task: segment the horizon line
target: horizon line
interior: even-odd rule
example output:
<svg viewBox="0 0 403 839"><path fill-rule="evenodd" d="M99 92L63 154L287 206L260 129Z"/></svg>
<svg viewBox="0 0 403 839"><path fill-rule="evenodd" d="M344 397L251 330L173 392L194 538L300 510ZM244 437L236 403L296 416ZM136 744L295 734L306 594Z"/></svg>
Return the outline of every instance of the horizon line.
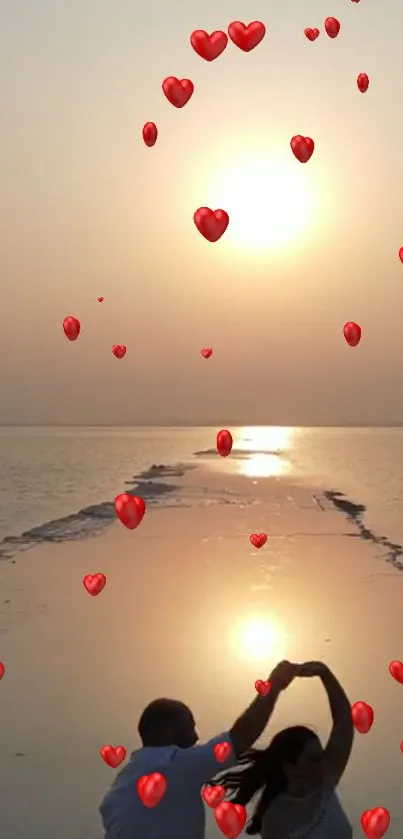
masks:
<svg viewBox="0 0 403 839"><path fill-rule="evenodd" d="M214 422L192 423L168 423L142 422L130 423L125 422L113 423L76 423L48 422L20 423L0 422L0 428L212 428L217 427L221 423ZM233 428L262 428L266 427L271 428L281 427L286 428L384 428L403 427L403 420L401 421L382 421L362 422L332 423L305 423L293 424L280 422L267 424L255 423L250 424L237 422L227 422L225 426L230 426Z"/></svg>

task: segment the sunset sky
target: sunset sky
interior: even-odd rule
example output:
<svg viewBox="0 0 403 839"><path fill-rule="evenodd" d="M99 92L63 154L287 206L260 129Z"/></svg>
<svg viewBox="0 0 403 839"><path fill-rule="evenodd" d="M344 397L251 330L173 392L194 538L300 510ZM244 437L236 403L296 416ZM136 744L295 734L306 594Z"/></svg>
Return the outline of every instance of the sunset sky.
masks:
<svg viewBox="0 0 403 839"><path fill-rule="evenodd" d="M2 310L0 373L0 423L309 424L403 420L403 267L397 256L403 241L403 6L401 0L306 0L193 2L154 0L2 0L0 11L0 231ZM245 54L230 42L218 60L207 64L193 50L188 40L193 29L225 30L233 20L263 20L268 32L257 49ZM193 212L200 206L226 209L231 220L220 242L207 243L194 227ZM196 88L190 102L180 111L167 102L160 85L169 75L192 79ZM315 139L314 157L304 166L295 159L288 144L295 133ZM350 349L341 335L344 322L352 320L362 325L362 344ZM80 319L83 331L75 344L66 341L61 323L68 314ZM141 134L144 122L156 121L160 134L155 148L145 148ZM340 37L331 41L324 32L324 19L331 14L341 21ZM370 76L370 89L359 94L355 79L363 71ZM110 347L116 343L129 347L124 360L114 359ZM312 44L303 35L305 26L321 28L320 37ZM202 347L213 346L213 358L204 361L199 354Z"/></svg>

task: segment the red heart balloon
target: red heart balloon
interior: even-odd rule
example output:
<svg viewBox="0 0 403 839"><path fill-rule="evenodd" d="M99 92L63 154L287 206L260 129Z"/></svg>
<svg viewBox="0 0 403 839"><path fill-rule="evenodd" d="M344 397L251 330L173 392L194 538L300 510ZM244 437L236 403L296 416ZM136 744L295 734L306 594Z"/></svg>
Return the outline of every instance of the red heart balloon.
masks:
<svg viewBox="0 0 403 839"><path fill-rule="evenodd" d="M166 792L167 784L166 778L160 772L155 772L149 775L145 775L140 777L137 782L137 788L138 794L143 804L148 808L154 808L161 800Z"/></svg>
<svg viewBox="0 0 403 839"><path fill-rule="evenodd" d="M158 135L158 131L157 127L154 122L147 122L143 127L142 131L142 135L144 142L147 147L152 147L155 145Z"/></svg>
<svg viewBox="0 0 403 839"><path fill-rule="evenodd" d="M104 297L102 296L101 296L97 298L97 301L101 303L102 302L104 301Z"/></svg>
<svg viewBox="0 0 403 839"><path fill-rule="evenodd" d="M369 78L367 74L365 73L360 73L357 78L357 86L360 92L363 93L367 92L367 91L369 87Z"/></svg>
<svg viewBox="0 0 403 839"><path fill-rule="evenodd" d="M389 671L392 676L395 680L401 684L403 684L403 662L395 660L390 662L389 667Z"/></svg>
<svg viewBox="0 0 403 839"><path fill-rule="evenodd" d="M92 596L96 596L102 591L106 584L106 576L101 573L97 573L93 575L89 574L83 578L83 583L88 593L92 595Z"/></svg>
<svg viewBox="0 0 403 839"><path fill-rule="evenodd" d="M384 807L377 807L364 812L361 817L361 824L368 839L382 839L382 838L388 829L390 822L390 814Z"/></svg>
<svg viewBox="0 0 403 839"><path fill-rule="evenodd" d="M71 316L69 316L64 319L63 324L63 329L65 334L69 341L74 341L78 338L81 329L81 325L78 319Z"/></svg>
<svg viewBox="0 0 403 839"><path fill-rule="evenodd" d="M127 349L125 345L113 345L112 350L112 352L116 358L121 359L125 356Z"/></svg>
<svg viewBox="0 0 403 839"><path fill-rule="evenodd" d="M0 661L0 680L2 679L5 673L5 667L4 663Z"/></svg>
<svg viewBox="0 0 403 839"><path fill-rule="evenodd" d="M403 263L403 247L401 247L399 251L399 258L402 263Z"/></svg>
<svg viewBox="0 0 403 839"><path fill-rule="evenodd" d="M202 792L202 796L206 804L210 807L214 808L221 803L225 796L225 788L220 785L215 786L205 786Z"/></svg>
<svg viewBox="0 0 403 839"><path fill-rule="evenodd" d="M307 39L311 41L315 41L319 35L319 29L315 28L311 28L307 27L309 28L305 28L304 33Z"/></svg>
<svg viewBox="0 0 403 839"><path fill-rule="evenodd" d="M223 740L223 742L215 745L213 750L217 761L221 763L225 762L231 753L231 746L229 742Z"/></svg>
<svg viewBox="0 0 403 839"><path fill-rule="evenodd" d="M144 516L146 508L145 502L142 498L125 493L118 495L115 499L115 510L118 517L124 526L128 529L133 530L140 524Z"/></svg>
<svg viewBox="0 0 403 839"><path fill-rule="evenodd" d="M228 38L225 32L221 31L215 31L209 35L205 30L195 30L190 37L191 44L196 53L202 58L210 62L214 60L220 55L221 55L228 43Z"/></svg>
<svg viewBox="0 0 403 839"><path fill-rule="evenodd" d="M215 818L218 826L224 835L230 839L237 839L246 824L247 814L245 807L241 805L228 802L223 802L215 808Z"/></svg>
<svg viewBox="0 0 403 839"><path fill-rule="evenodd" d="M230 454L232 449L233 441L231 433L227 430L220 430L217 435L217 451L222 457L226 457Z"/></svg>
<svg viewBox="0 0 403 839"><path fill-rule="evenodd" d="M167 78L162 82L162 87L164 94L170 103L177 108L182 108L190 99L194 91L194 84L188 79L179 80L178 78L172 76Z"/></svg>
<svg viewBox="0 0 403 839"><path fill-rule="evenodd" d="M302 163L308 162L312 155L314 150L314 141L310 138L299 135L295 135L290 142L291 148L296 158Z"/></svg>
<svg viewBox="0 0 403 839"><path fill-rule="evenodd" d="M264 681L260 679L255 682L255 688L258 694L263 697L268 695L268 692L269 694L271 688L271 684L269 680Z"/></svg>
<svg viewBox="0 0 403 839"><path fill-rule="evenodd" d="M353 322L347 322L343 328L343 333L346 341L350 347L356 347L360 343L361 337L361 327L357 324Z"/></svg>
<svg viewBox="0 0 403 839"><path fill-rule="evenodd" d="M354 703L351 710L353 723L358 733L363 734L367 734L372 727L374 720L374 712L372 707L363 701L359 701Z"/></svg>
<svg viewBox="0 0 403 839"><path fill-rule="evenodd" d="M194 222L198 230L205 239L212 243L217 242L222 236L228 227L229 221L229 216L224 210L218 209L214 211L206 207L201 207L193 214Z"/></svg>
<svg viewBox="0 0 403 839"><path fill-rule="evenodd" d="M340 29L340 22L336 18L332 17L328 17L325 22L325 29L329 37L333 39L337 37L339 33Z"/></svg>
<svg viewBox="0 0 403 839"><path fill-rule="evenodd" d="M212 356L213 350L214 349L206 347L201 350L201 352L202 356L206 359L210 358Z"/></svg>
<svg viewBox="0 0 403 839"><path fill-rule="evenodd" d="M101 756L105 763L112 768L116 768L125 760L127 752L125 748L121 746L116 747L116 748L110 745L104 745L100 750Z"/></svg>
<svg viewBox="0 0 403 839"><path fill-rule="evenodd" d="M259 549L260 548L266 543L267 539L267 534L263 533L258 534L253 532L250 536L250 540L253 546Z"/></svg>
<svg viewBox="0 0 403 839"><path fill-rule="evenodd" d="M236 21L229 24L228 31L229 36L235 45L245 52L249 52L257 46L261 42L265 35L266 29L263 23L258 21L251 22L247 27L243 22Z"/></svg>

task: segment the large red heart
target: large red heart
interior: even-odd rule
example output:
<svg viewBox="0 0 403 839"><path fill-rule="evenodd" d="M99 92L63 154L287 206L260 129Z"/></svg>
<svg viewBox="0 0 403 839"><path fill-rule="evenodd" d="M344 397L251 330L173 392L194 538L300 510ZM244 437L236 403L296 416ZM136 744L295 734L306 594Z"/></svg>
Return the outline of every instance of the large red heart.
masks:
<svg viewBox="0 0 403 839"><path fill-rule="evenodd" d="M178 78L172 76L167 78L163 81L162 86L163 92L170 103L177 108L181 108L188 102L192 95L194 90L194 84L188 79L179 80Z"/></svg>
<svg viewBox="0 0 403 839"><path fill-rule="evenodd" d="M388 829L390 822L390 814L384 807L376 807L363 813L361 817L361 823L363 830L367 837L367 839L382 839Z"/></svg>
<svg viewBox="0 0 403 839"><path fill-rule="evenodd" d="M108 745L104 745L100 750L102 758L107 765L113 768L116 768L125 760L127 752L125 748L121 746L115 747Z"/></svg>
<svg viewBox="0 0 403 839"><path fill-rule="evenodd" d="M160 772L154 772L154 773L140 777L137 782L137 788L138 794L145 807L154 808L160 802L166 791L167 785L166 779Z"/></svg>
<svg viewBox="0 0 403 839"><path fill-rule="evenodd" d="M118 517L124 526L133 531L141 522L144 516L146 508L145 502L141 497L133 496L128 493L122 493L115 498L115 510Z"/></svg>
<svg viewBox="0 0 403 839"><path fill-rule="evenodd" d="M218 762L222 763L226 761L231 753L231 746L229 742L224 741L215 745L213 750L216 758Z"/></svg>
<svg viewBox="0 0 403 839"><path fill-rule="evenodd" d="M245 52L248 52L255 48L262 40L266 33L266 29L263 23L258 21L251 22L247 27L243 22L236 21L229 24L228 31L229 36L235 45Z"/></svg>
<svg viewBox="0 0 403 839"><path fill-rule="evenodd" d="M246 824L247 814L245 807L239 804L234 804L230 802L222 802L215 810L215 817L218 826L224 835L230 839L237 839Z"/></svg>
<svg viewBox="0 0 403 839"><path fill-rule="evenodd" d="M228 227L229 221L229 216L224 210L218 209L214 211L207 207L200 207L194 214L194 222L201 235L210 242L214 243L220 239Z"/></svg>
<svg viewBox="0 0 403 839"><path fill-rule="evenodd" d="M222 801L225 796L225 788L220 785L215 786L205 786L202 792L202 796L206 804L210 807L214 808L218 806Z"/></svg>
<svg viewBox="0 0 403 839"><path fill-rule="evenodd" d="M205 30L195 30L190 37L191 44L196 53L205 60L210 62L217 58L224 50L228 42L228 38L225 32L221 31L214 31L210 36Z"/></svg>

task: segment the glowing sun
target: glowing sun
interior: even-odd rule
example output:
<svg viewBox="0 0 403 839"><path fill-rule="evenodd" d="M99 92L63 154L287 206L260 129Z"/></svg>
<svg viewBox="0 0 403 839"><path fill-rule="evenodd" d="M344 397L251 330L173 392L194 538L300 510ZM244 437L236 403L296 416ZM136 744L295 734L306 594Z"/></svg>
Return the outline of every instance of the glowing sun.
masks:
<svg viewBox="0 0 403 839"><path fill-rule="evenodd" d="M311 221L313 209L313 193L308 170L292 159L288 165L280 159L276 162L263 156L258 158L252 156L239 161L220 178L214 190L215 208L225 209L231 219L225 237L226 243L245 249L254 250L271 249L283 246L301 234Z"/></svg>

